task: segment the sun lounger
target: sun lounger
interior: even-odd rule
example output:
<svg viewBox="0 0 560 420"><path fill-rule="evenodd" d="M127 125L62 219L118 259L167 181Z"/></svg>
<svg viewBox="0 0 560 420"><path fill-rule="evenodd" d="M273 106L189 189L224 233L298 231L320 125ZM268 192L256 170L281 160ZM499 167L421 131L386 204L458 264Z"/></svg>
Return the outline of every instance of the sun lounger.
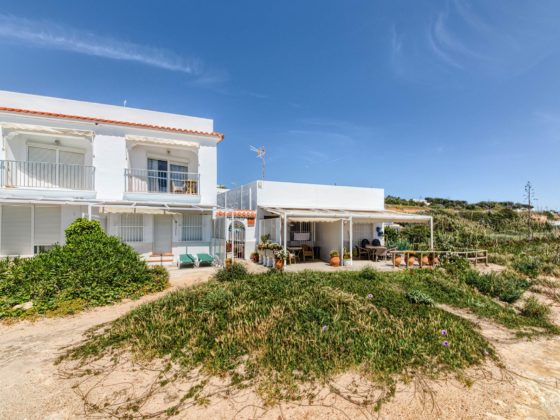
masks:
<svg viewBox="0 0 560 420"><path fill-rule="evenodd" d="M210 266L212 265L214 261L214 257L211 256L211 255L203 253L200 253L196 256L198 256L199 266Z"/></svg>
<svg viewBox="0 0 560 420"><path fill-rule="evenodd" d="M179 256L178 264L178 268L182 268L183 266L188 267L194 267L195 265L195 258L190 254L183 254Z"/></svg>

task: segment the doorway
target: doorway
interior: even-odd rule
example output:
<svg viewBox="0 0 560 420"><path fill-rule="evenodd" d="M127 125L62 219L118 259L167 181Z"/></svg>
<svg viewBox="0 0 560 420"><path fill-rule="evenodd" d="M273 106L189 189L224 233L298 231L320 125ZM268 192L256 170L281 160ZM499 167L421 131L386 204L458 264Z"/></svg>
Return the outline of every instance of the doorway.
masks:
<svg viewBox="0 0 560 420"><path fill-rule="evenodd" d="M172 216L164 215L156 215L154 218L154 234L153 253L162 255L167 254L172 252Z"/></svg>

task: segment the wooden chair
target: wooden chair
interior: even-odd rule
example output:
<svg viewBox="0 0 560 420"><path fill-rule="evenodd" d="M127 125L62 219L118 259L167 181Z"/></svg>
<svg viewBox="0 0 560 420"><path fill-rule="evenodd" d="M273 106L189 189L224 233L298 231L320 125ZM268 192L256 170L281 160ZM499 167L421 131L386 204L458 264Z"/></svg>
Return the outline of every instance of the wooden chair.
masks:
<svg viewBox="0 0 560 420"><path fill-rule="evenodd" d="M369 241L370 240L364 239L361 242L361 246L357 246L358 251L359 255L359 258L362 259L362 256L365 255L366 259L369 259L370 257L370 250L368 250L365 246L370 244Z"/></svg>
<svg viewBox="0 0 560 420"><path fill-rule="evenodd" d="M294 263L299 262L299 255L295 254L290 252L289 255L289 264L296 264Z"/></svg>
<svg viewBox="0 0 560 420"><path fill-rule="evenodd" d="M376 248L374 251L375 261L378 261L379 259L383 259L387 260L388 256L388 249L385 247L379 247L381 248Z"/></svg>
<svg viewBox="0 0 560 420"><path fill-rule="evenodd" d="M308 245L304 244L303 246L302 244L302 251L303 261L305 262L307 257L310 257L313 262L314 258L314 253L312 248Z"/></svg>

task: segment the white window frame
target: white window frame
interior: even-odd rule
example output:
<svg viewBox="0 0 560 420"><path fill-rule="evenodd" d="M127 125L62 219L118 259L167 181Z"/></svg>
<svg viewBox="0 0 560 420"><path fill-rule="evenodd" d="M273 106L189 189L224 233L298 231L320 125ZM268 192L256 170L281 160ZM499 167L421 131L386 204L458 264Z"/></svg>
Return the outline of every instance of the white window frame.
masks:
<svg viewBox="0 0 560 420"><path fill-rule="evenodd" d="M182 218L181 241L184 242L199 242L203 240L203 227L204 223L203 221L204 215L200 214L195 214L183 213ZM194 218L198 218L198 224L194 223Z"/></svg>

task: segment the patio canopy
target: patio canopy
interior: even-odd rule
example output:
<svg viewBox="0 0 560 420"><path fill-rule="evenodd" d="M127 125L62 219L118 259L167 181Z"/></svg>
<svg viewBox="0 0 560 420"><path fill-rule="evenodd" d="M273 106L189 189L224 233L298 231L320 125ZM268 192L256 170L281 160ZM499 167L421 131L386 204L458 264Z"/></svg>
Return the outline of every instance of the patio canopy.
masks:
<svg viewBox="0 0 560 420"><path fill-rule="evenodd" d="M342 220L351 220L358 221L362 220L380 223L388 222L401 223L407 223L430 224L432 216L405 213L383 210L360 211L336 209L310 209L280 208L263 208L269 212L287 218L292 221L303 222L334 222Z"/></svg>

